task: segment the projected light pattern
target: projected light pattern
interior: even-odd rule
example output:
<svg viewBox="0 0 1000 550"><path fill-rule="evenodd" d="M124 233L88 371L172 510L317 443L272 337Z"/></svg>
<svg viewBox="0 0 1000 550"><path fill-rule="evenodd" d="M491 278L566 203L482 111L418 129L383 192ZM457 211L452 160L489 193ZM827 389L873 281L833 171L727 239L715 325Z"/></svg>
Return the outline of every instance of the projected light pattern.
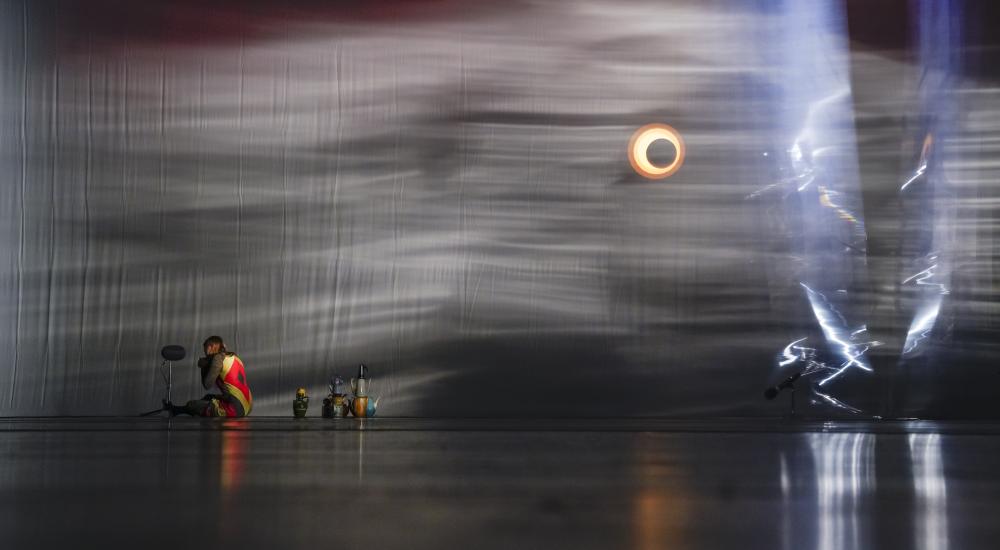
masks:
<svg viewBox="0 0 1000 550"><path fill-rule="evenodd" d="M956 245L956 195L945 162L960 160L953 147L950 151L943 150L941 145L948 142L953 132L952 121L956 116L956 99L952 88L956 69L954 53L959 43L958 31L952 23L959 15L959 2L955 0L920 0L917 8L920 37L919 60L923 71L919 91L918 133L913 142L920 145L916 155L916 168L899 189L900 198L908 214L920 217L909 221L903 241L904 259L912 274L901 281L905 310L911 317L899 363L905 370L909 361L922 354L935 337L935 330L941 326L940 316L950 291L952 266ZM948 336L938 329L938 341ZM946 319L943 329L947 332L949 323Z"/></svg>
<svg viewBox="0 0 1000 550"><path fill-rule="evenodd" d="M790 343L782 350L780 359L778 365L780 367L785 367L800 361L804 361L813 354L815 353L815 349L797 345L809 339L807 338L801 338Z"/></svg>
<svg viewBox="0 0 1000 550"><path fill-rule="evenodd" d="M928 166L928 161L933 143L933 135L929 133L925 137L918 162L918 165L912 176L904 182L899 191L905 191L908 186L922 176L923 176Z"/></svg>
<svg viewBox="0 0 1000 550"><path fill-rule="evenodd" d="M866 345L853 342L854 336L862 331L862 329L854 330L846 326L847 321L844 315L837 309L835 304L822 293L814 290L807 285L802 284L806 291L816 319L826 338L827 342L834 345L834 351L840 356L843 361L835 373L819 381L820 386L842 374L848 368L854 367L871 372L871 368L864 359L863 355L870 348Z"/></svg>
<svg viewBox="0 0 1000 550"><path fill-rule="evenodd" d="M628 150L629 161L636 172L649 179L664 179L674 174L683 164L686 151L682 137L676 130L669 125L654 123L641 127L635 132L630 140ZM655 142L661 140L666 141L673 146L675 153L674 159L665 166L659 166L652 163L648 156L650 146Z"/></svg>
<svg viewBox="0 0 1000 550"><path fill-rule="evenodd" d="M751 194L748 198L772 202L779 216L772 219L774 230L784 235L797 257L787 276L797 278L815 322L809 329L826 342L812 353L809 363L790 361L787 345L775 364L781 378L802 371L815 396L814 403L839 411L859 412L863 407L831 396L836 391L828 387L851 371L869 375L873 370L866 356L873 343L858 340L867 322L853 295L861 290L856 283L866 277L867 238L863 219L854 132L850 124L852 101L848 67L835 53L847 47L842 43L843 8L838 2L786 2L780 8L779 44L773 62L797 77L783 81L777 93L785 108L777 110L779 154L767 157L781 180Z"/></svg>

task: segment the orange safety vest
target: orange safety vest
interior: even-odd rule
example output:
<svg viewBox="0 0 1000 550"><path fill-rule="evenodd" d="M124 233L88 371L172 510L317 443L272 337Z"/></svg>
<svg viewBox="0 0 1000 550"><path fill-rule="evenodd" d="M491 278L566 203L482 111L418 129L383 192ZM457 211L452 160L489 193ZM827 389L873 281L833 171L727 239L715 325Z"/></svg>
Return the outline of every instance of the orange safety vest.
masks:
<svg viewBox="0 0 1000 550"><path fill-rule="evenodd" d="M222 370L216 380L216 385L222 392L224 400L212 400L212 416L235 417L248 416L252 408L252 396L246 380L245 368L241 360L234 354L227 354L224 359Z"/></svg>

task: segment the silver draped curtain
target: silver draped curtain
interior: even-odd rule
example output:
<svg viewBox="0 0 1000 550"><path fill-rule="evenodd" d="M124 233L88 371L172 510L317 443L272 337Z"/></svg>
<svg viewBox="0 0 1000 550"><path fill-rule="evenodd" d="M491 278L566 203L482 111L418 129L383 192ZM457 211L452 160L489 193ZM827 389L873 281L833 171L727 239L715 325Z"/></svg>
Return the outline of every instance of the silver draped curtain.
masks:
<svg viewBox="0 0 1000 550"><path fill-rule="evenodd" d="M381 414L405 416L559 416L762 415L783 413L785 404L761 399L764 387L804 370L800 406L818 415L984 415L989 390L969 382L995 375L991 343L995 321L993 181L1000 96L961 72L958 2L924 2L911 12L915 55L893 55L850 40L844 3L735 0L657 2L596 0L584 2L380 2L361 8L229 3L150 2L142 10L122 3L3 2L0 210L0 414L128 414L157 406L162 391L156 368L161 345L178 342L195 354L205 336L220 334L246 362L257 414L287 414L296 387L307 387L317 403L333 373L351 376L359 362L369 364ZM674 177L652 183L634 174L625 154L633 130L652 121L673 125L688 143L686 163ZM174 367L176 400L202 395L191 355ZM674 154L653 147L654 161ZM945 109L949 123L927 116Z"/></svg>

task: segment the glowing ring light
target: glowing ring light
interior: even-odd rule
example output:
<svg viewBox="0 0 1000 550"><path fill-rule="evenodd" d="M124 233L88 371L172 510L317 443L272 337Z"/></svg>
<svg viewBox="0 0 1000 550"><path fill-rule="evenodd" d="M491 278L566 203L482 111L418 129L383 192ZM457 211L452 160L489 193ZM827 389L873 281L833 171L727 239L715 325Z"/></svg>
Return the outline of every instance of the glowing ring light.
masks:
<svg viewBox="0 0 1000 550"><path fill-rule="evenodd" d="M628 153L630 164L637 173L649 179L662 179L671 176L682 166L685 155L685 147L684 142L679 133L669 125L655 123L643 126L636 131L630 139ZM666 140L674 146L676 153L674 160L668 166L657 166L648 159L648 150L651 144L659 140Z"/></svg>

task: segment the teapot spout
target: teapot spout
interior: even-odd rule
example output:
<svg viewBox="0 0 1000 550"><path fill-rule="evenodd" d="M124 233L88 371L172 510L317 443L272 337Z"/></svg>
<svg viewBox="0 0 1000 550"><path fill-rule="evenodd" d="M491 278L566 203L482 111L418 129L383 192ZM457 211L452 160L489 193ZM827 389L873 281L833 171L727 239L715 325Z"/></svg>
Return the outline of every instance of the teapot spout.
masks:
<svg viewBox="0 0 1000 550"><path fill-rule="evenodd" d="M381 397L377 398L369 398L367 402L366 416L370 417L374 416L377 410L378 404Z"/></svg>

